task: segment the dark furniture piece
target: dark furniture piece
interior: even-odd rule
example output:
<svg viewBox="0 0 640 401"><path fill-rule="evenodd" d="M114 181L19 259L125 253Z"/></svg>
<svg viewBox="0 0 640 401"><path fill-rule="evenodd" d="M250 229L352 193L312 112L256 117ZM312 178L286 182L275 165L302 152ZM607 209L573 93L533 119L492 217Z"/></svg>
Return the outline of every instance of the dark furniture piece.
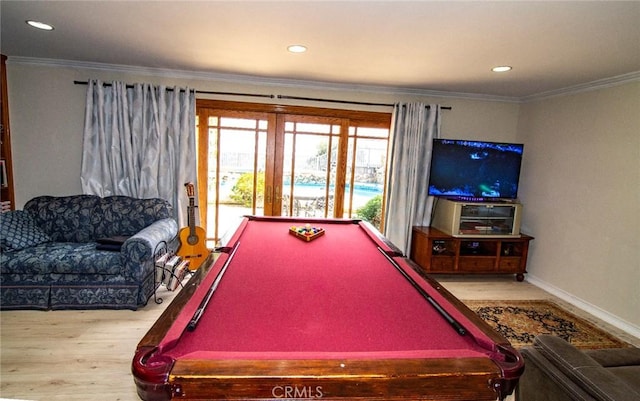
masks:
<svg viewBox="0 0 640 401"><path fill-rule="evenodd" d="M146 304L158 284L154 278L156 254L165 248L178 246L173 242L177 233L177 224L173 217L171 204L161 199L139 199L123 196L100 197L92 195L75 195L63 197L43 196L34 198L26 203L23 210L11 211L0 215L0 285L2 309L136 309ZM101 240L121 239L122 245L101 250L97 242Z"/></svg>
<svg viewBox="0 0 640 401"><path fill-rule="evenodd" d="M520 401L568 401L572 400L589 401L640 401L640 348L631 347L627 348L588 350L581 351L560 338L542 334L534 340L534 346L522 348L522 354L526 362L526 370L516 390L516 399Z"/></svg>
<svg viewBox="0 0 640 401"><path fill-rule="evenodd" d="M522 234L518 237L500 238L489 238L485 236L458 238L431 227L419 226L414 226L412 232L411 250L410 257L415 262L427 273L454 274L515 274L518 281L523 281L526 268L529 242L535 238Z"/></svg>
<svg viewBox="0 0 640 401"><path fill-rule="evenodd" d="M4 55L0 55L0 213L14 209L14 194L12 161L11 142L11 135L9 119L9 112L6 71L6 63L7 57Z"/></svg>
<svg viewBox="0 0 640 401"><path fill-rule="evenodd" d="M386 400L415 399L495 400L511 393L524 367L519 354L508 342L436 282L422 278L413 263L369 225L360 221L341 220L252 217L245 219L214 262L213 257L200 268L138 345L132 365L138 393L143 400L181 399L272 400L277 398ZM325 229L325 234L309 242L289 234L289 228L306 224ZM210 294L210 300L192 332L188 326Z"/></svg>

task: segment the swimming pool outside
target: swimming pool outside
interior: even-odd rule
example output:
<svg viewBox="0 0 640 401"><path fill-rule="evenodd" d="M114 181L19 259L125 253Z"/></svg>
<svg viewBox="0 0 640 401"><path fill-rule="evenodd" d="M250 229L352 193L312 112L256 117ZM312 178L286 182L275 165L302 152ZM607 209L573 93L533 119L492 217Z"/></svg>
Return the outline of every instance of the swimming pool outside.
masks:
<svg viewBox="0 0 640 401"><path fill-rule="evenodd" d="M220 201L218 213L218 231L219 235L232 228L242 216L254 214L251 208L238 204L232 201L230 196L235 182L228 181L220 187ZM356 183L354 187L352 203L352 217L354 217L356 210L364 206L368 201L376 196L383 194L383 190L382 185L371 183ZM319 184L314 184L305 183L294 185L294 199L299 199L305 202L312 202L317 199L324 198L326 194L326 186ZM215 203L209 203L207 210L208 215L207 220L207 233L214 233L215 217ZM299 209L294 210L294 215L301 215L304 217L311 217L307 207L302 207ZM282 192L283 195L289 195L291 190L290 185L284 185ZM346 186L345 191L345 202L348 204L350 193L350 186ZM262 207L257 207L255 215L263 215L264 211ZM334 188L330 186L329 191L330 198L334 193ZM322 213L317 211L318 218ZM213 195L209 197L213 200Z"/></svg>

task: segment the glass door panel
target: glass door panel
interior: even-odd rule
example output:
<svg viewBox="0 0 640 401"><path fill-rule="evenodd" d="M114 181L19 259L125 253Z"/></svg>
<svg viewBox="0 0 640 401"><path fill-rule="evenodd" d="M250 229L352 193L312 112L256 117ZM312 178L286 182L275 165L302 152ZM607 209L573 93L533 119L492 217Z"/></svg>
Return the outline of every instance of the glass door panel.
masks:
<svg viewBox="0 0 640 401"><path fill-rule="evenodd" d="M215 117L208 118L207 222L206 231L210 237L212 233L214 244L227 231L235 227L243 215L264 215L266 156L268 124L266 120L247 118Z"/></svg>
<svg viewBox="0 0 640 401"><path fill-rule="evenodd" d="M341 126L332 123L317 123L286 121L284 125L284 137L282 175L282 215L287 216L316 217L333 217L336 193L337 165Z"/></svg>
<svg viewBox="0 0 640 401"><path fill-rule="evenodd" d="M358 218L371 222L376 228L381 229L384 192L386 177L386 164L388 141L388 130L357 127L350 127L349 134L346 179L344 203L344 218Z"/></svg>

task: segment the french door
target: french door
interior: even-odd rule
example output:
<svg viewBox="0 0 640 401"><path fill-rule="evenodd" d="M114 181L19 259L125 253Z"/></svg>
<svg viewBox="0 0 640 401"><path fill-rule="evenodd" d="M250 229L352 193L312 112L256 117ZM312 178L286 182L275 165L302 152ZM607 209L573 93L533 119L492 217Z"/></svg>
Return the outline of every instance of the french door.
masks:
<svg viewBox="0 0 640 401"><path fill-rule="evenodd" d="M197 100L199 204L207 206L200 208L200 219L207 232L209 246L215 246L218 239L234 226L240 217L247 214L273 216L334 217L350 217L370 198L382 195L386 178L386 159L390 118L387 113L352 112L335 110L204 100Z"/></svg>

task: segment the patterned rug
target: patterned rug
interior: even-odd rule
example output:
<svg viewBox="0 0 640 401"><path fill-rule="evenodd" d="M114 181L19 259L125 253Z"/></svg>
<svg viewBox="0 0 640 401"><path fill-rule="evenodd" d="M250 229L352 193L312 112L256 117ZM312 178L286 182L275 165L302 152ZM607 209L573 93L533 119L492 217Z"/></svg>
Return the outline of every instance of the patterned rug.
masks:
<svg viewBox="0 0 640 401"><path fill-rule="evenodd" d="M541 334L551 334L562 338L579 348L588 349L625 347L629 345L590 323L561 308L552 302L541 300L532 301L462 301L486 322L509 340L516 349L532 344L535 336Z"/></svg>

